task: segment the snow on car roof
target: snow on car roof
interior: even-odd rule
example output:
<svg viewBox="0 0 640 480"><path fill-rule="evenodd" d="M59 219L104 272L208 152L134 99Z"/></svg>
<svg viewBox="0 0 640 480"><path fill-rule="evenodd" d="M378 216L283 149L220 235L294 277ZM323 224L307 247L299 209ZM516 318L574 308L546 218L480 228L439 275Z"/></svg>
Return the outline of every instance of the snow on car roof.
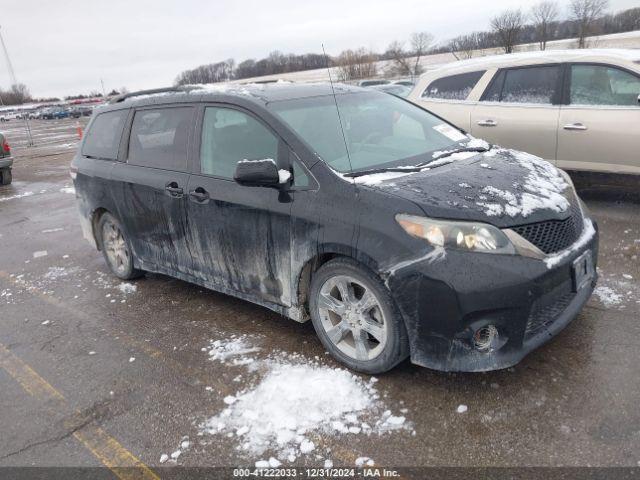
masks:
<svg viewBox="0 0 640 480"><path fill-rule="evenodd" d="M333 90L330 83L296 83L280 81L269 83L223 83L186 85L173 90L142 92L130 94L114 103L131 105L131 103L138 105L149 103L158 103L158 101L183 101L187 98L193 101L204 100L221 95L235 96L266 103L276 101L317 96L329 95L333 93L339 94L366 90L360 88L338 83L333 85Z"/></svg>
<svg viewBox="0 0 640 480"><path fill-rule="evenodd" d="M433 73L445 71L468 71L475 68L482 69L524 65L531 64L576 61L591 61L614 60L629 62L640 62L640 50L636 49L574 49L572 50L554 50L523 52L486 56L457 61L439 66L426 72L423 77L429 76Z"/></svg>

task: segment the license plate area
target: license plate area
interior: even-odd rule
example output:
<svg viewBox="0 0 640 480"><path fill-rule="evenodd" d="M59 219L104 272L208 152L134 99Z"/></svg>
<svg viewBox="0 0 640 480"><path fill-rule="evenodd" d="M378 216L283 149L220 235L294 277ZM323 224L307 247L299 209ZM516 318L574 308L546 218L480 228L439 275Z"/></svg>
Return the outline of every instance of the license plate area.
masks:
<svg viewBox="0 0 640 480"><path fill-rule="evenodd" d="M573 288L573 292L577 292L586 286L592 280L594 273L594 268L591 250L588 250L573 261L572 272Z"/></svg>

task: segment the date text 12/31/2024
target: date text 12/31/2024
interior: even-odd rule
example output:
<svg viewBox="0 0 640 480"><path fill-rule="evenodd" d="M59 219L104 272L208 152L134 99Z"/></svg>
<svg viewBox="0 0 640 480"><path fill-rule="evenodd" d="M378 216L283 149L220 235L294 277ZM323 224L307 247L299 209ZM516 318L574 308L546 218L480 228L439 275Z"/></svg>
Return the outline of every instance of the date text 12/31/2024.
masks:
<svg viewBox="0 0 640 480"><path fill-rule="evenodd" d="M233 478L263 477L268 478L306 478L310 479L321 478L395 478L401 476L397 470L384 468L370 467L363 468L257 468L253 469L247 468L239 468L233 470Z"/></svg>

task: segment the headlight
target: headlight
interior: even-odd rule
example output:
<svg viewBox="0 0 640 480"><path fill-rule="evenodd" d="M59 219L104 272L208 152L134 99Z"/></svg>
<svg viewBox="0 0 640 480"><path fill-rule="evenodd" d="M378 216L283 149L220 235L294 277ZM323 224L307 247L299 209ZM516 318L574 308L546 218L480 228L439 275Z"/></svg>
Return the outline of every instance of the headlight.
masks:
<svg viewBox="0 0 640 480"><path fill-rule="evenodd" d="M395 219L408 234L425 240L434 247L440 247L488 253L515 254L515 249L505 234L499 229L489 224L470 222L437 220L424 217L402 214L398 214Z"/></svg>

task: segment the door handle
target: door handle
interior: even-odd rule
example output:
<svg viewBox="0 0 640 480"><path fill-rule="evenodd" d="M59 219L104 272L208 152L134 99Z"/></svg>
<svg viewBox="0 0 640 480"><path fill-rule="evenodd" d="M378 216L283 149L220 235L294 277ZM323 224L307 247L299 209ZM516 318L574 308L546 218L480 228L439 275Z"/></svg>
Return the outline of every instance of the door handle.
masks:
<svg viewBox="0 0 640 480"><path fill-rule="evenodd" d="M197 187L197 188L189 192L189 195L195 202L204 204L209 202L210 196L208 192L203 188L201 187Z"/></svg>
<svg viewBox="0 0 640 480"><path fill-rule="evenodd" d="M177 183L178 182L173 181L172 182L168 182L165 186L165 190L168 196L175 198L182 198L184 193L183 188L179 187Z"/></svg>
<svg viewBox="0 0 640 480"><path fill-rule="evenodd" d="M495 120L491 119L484 119L486 120L481 120L476 123L480 126L492 127L497 126L497 122Z"/></svg>
<svg viewBox="0 0 640 480"><path fill-rule="evenodd" d="M567 124L562 127L566 130L578 130L582 131L587 130L587 127L581 123L577 122L578 123Z"/></svg>

